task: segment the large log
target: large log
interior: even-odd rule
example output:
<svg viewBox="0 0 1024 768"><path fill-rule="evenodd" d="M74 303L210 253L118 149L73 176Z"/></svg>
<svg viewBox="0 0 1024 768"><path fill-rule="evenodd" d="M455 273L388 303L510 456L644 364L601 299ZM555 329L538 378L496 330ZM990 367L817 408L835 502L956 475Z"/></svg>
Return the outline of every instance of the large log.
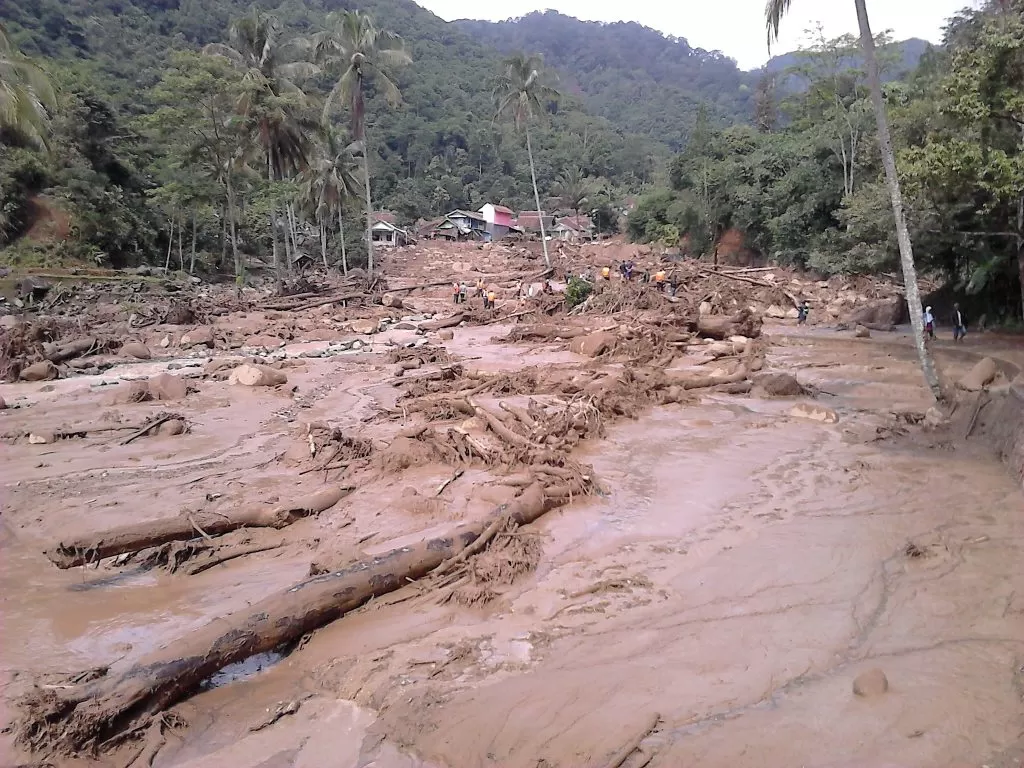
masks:
<svg viewBox="0 0 1024 768"><path fill-rule="evenodd" d="M65 569L98 561L105 558L158 546L174 541L188 540L202 535L219 536L240 528L255 527L283 528L308 515L324 511L338 502L351 489L331 486L291 502L275 506L254 506L233 511L228 515L213 513L197 513L191 516L154 520L84 535L75 539L60 542L43 552L58 568Z"/></svg>
<svg viewBox="0 0 1024 768"><path fill-rule="evenodd" d="M465 314L460 312L446 318L436 319L420 324L420 328L428 331L432 331L457 326L465 319Z"/></svg>
<svg viewBox="0 0 1024 768"><path fill-rule="evenodd" d="M734 314L726 316L712 315L701 316L697 322L697 329L700 336L721 340L734 336L744 336L748 338L756 338L760 336L762 323L760 318L751 313L749 309L745 308Z"/></svg>
<svg viewBox="0 0 1024 768"><path fill-rule="evenodd" d="M68 688L39 688L20 702L26 716L18 729L20 743L29 749L73 753L145 724L149 718L191 694L202 682L226 666L259 653L281 648L367 602L424 576L468 547L497 519L509 519L524 526L584 488L560 487L545 488L537 481L518 496L483 519L456 527L449 535L398 548L334 572L308 578L241 611L222 617L162 648L145 655L119 673Z"/></svg>
<svg viewBox="0 0 1024 768"><path fill-rule="evenodd" d="M58 364L74 358L81 357L97 347L98 343L97 339L93 337L88 337L71 341L62 345L49 344L44 347L44 357L51 362Z"/></svg>

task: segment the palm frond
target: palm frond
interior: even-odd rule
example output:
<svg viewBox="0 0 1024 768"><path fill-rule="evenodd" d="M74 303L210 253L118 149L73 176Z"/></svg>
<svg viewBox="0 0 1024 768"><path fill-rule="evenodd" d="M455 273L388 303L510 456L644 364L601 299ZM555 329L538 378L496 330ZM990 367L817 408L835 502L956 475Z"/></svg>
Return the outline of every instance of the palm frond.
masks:
<svg viewBox="0 0 1024 768"><path fill-rule="evenodd" d="M791 0L767 0L765 10L765 17L768 47L770 48L772 43L778 40L782 17L786 15L791 5Z"/></svg>

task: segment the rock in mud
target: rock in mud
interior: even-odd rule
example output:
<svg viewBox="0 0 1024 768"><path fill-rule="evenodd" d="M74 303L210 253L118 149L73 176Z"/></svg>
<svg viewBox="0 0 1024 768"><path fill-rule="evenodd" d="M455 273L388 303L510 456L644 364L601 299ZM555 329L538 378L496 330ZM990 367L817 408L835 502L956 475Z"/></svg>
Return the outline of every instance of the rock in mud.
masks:
<svg viewBox="0 0 1024 768"><path fill-rule="evenodd" d="M445 341L449 340L453 340L454 336L454 332L450 329L441 329L438 333L440 339Z"/></svg>
<svg viewBox="0 0 1024 768"><path fill-rule="evenodd" d="M278 386L287 383L287 375L281 371L258 365L245 364L240 366L232 371L228 379L229 384L253 387L262 386Z"/></svg>
<svg viewBox="0 0 1024 768"><path fill-rule="evenodd" d="M214 335L212 327L208 326L200 326L181 336L180 346L187 348L203 345L212 348L214 345Z"/></svg>
<svg viewBox="0 0 1024 768"><path fill-rule="evenodd" d="M397 294L389 293L385 293L382 298L382 302L383 306L397 309L402 308L403 304L401 297Z"/></svg>
<svg viewBox="0 0 1024 768"><path fill-rule="evenodd" d="M6 401L1 396L0 398L0 410L5 410L7 407Z"/></svg>
<svg viewBox="0 0 1024 768"><path fill-rule="evenodd" d="M969 391L979 391L994 380L998 372L995 362L991 358L987 357L979 361L968 373L963 376L957 384L959 388Z"/></svg>
<svg viewBox="0 0 1024 768"><path fill-rule="evenodd" d="M179 419L172 419L161 424L158 430L159 435L168 436L172 436L181 435L185 430L185 425L183 421Z"/></svg>
<svg viewBox="0 0 1024 768"><path fill-rule="evenodd" d="M785 319L787 316L787 310L781 306L773 304L768 307L764 312L764 316L773 319Z"/></svg>
<svg viewBox="0 0 1024 768"><path fill-rule="evenodd" d="M738 335L730 337L728 341L732 344L733 349L733 353L738 355L746 352L750 342L750 340L745 336Z"/></svg>
<svg viewBox="0 0 1024 768"><path fill-rule="evenodd" d="M714 357L722 357L734 354L734 350L733 346L730 342L720 341L716 341L708 345L706 349L707 352Z"/></svg>
<svg viewBox="0 0 1024 768"><path fill-rule="evenodd" d="M934 428L946 425L949 421L945 414L939 408L932 406L926 412L924 422L927 427Z"/></svg>
<svg viewBox="0 0 1024 768"><path fill-rule="evenodd" d="M888 681L884 672L879 668L873 668L857 676L853 683L853 691L855 695L862 697L871 697L881 695L887 692L889 687Z"/></svg>
<svg viewBox="0 0 1024 768"><path fill-rule="evenodd" d="M21 371L20 376L21 380L31 382L51 380L59 378L59 372L56 366L50 361L41 361L28 366Z"/></svg>
<svg viewBox="0 0 1024 768"><path fill-rule="evenodd" d="M28 440L29 444L50 444L54 442L54 437L53 433L29 433Z"/></svg>
<svg viewBox="0 0 1024 768"><path fill-rule="evenodd" d="M160 347L165 349L170 346L171 341L170 336L166 335L160 340L159 345Z"/></svg>
<svg viewBox="0 0 1024 768"><path fill-rule="evenodd" d="M598 331L587 335L574 338L570 343L570 351L589 357L595 357L612 348L615 344L617 339L615 335L607 332Z"/></svg>
<svg viewBox="0 0 1024 768"><path fill-rule="evenodd" d="M789 413L792 417L807 419L823 423L833 424L838 421L838 415L834 410L815 404L801 403L794 406L790 409Z"/></svg>
<svg viewBox="0 0 1024 768"><path fill-rule="evenodd" d="M713 311L713 306L708 302L704 301L700 303L698 310L698 315L700 316L711 315Z"/></svg>
<svg viewBox="0 0 1024 768"><path fill-rule="evenodd" d="M758 389L760 394L770 397L793 397L803 395L807 392L794 376L788 373L777 371L763 373L753 378L753 383Z"/></svg>
<svg viewBox="0 0 1024 768"><path fill-rule="evenodd" d="M245 347L255 348L274 349L280 348L287 343L281 338L271 336L258 334L247 338L244 344Z"/></svg>
<svg viewBox="0 0 1024 768"><path fill-rule="evenodd" d="M130 357L141 360L148 360L152 358L152 354L150 350L146 345L139 342L127 342L122 346L120 351L123 356Z"/></svg>
<svg viewBox="0 0 1024 768"><path fill-rule="evenodd" d="M368 335L377 333L380 328L380 322L378 319L370 318L368 319L359 319L351 321L349 325L351 332Z"/></svg>
<svg viewBox="0 0 1024 768"><path fill-rule="evenodd" d="M857 338L869 338L871 334L869 329L863 325L857 324L854 331L854 336Z"/></svg>
<svg viewBox="0 0 1024 768"><path fill-rule="evenodd" d="M866 325L875 324L885 326L897 325L903 319L905 311L905 302L899 297L870 304L855 311L849 318L851 323Z"/></svg>
<svg viewBox="0 0 1024 768"><path fill-rule="evenodd" d="M186 382L179 377L166 373L161 373L149 379L146 387L151 398L158 401L166 401L179 400L186 397L188 390Z"/></svg>

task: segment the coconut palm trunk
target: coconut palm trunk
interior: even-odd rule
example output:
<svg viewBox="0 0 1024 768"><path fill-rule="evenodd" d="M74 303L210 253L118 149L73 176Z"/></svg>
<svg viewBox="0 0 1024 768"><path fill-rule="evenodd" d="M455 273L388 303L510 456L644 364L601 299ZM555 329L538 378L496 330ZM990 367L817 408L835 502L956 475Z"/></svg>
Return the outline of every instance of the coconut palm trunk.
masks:
<svg viewBox="0 0 1024 768"><path fill-rule="evenodd" d="M282 291L283 285L277 236L277 222L276 209L275 205L271 202L270 211L270 225L272 240L273 266L275 276L276 290L279 295ZM272 185L274 180L271 154L268 151L267 160L268 180Z"/></svg>
<svg viewBox="0 0 1024 768"><path fill-rule="evenodd" d="M907 303L918 357L927 386L938 401L943 399L937 372L931 353L925 341L922 307L911 241L907 225L880 79L874 39L870 26L865 0L854 0L859 24L860 34L870 90L877 126L879 146L895 221Z"/></svg>
<svg viewBox="0 0 1024 768"><path fill-rule="evenodd" d="M528 123L525 123L525 129L526 141L530 166L532 183L538 215L542 242L542 246L546 267L550 268L551 264L548 249L544 224L544 215L540 204L534 160L532 150L531 138Z"/></svg>
<svg viewBox="0 0 1024 768"><path fill-rule="evenodd" d="M374 268L374 258L372 234L372 206L370 182L368 159L368 149L364 133L363 142L363 162L365 193L367 228L367 232L366 236L367 242L368 266L367 270L368 274L368 278L372 280Z"/></svg>
<svg viewBox="0 0 1024 768"><path fill-rule="evenodd" d="M342 263L343 275L347 276L348 270L347 255L345 241L343 217L343 207L339 205L338 212L338 224Z"/></svg>

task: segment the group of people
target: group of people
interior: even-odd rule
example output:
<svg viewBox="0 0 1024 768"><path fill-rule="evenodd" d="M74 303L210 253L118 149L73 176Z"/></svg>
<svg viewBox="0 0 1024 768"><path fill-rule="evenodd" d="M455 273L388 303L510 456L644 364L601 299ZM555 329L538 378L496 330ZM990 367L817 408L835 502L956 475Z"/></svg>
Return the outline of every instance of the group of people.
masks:
<svg viewBox="0 0 1024 768"><path fill-rule="evenodd" d="M961 341L965 338L967 330L966 318L961 309L959 303L954 303L952 319L953 327L953 337L955 343ZM923 314L923 322L924 330L929 339L935 339L935 320L931 306L927 306Z"/></svg>
<svg viewBox="0 0 1024 768"><path fill-rule="evenodd" d="M675 296L678 288L674 272L670 275L663 269L659 269L653 274L646 268L640 276L640 282L645 283L653 282L657 291L665 291L667 287L670 295ZM632 281L636 267L632 260L628 260L619 264L618 269L621 279L628 281ZM605 266L600 269L601 279L607 281L611 279L611 267Z"/></svg>
<svg viewBox="0 0 1024 768"><path fill-rule="evenodd" d="M473 290L474 296L483 298L484 309L495 309L496 293L492 290L487 290L482 279L478 279ZM469 284L463 281L457 281L452 284L453 296L453 303L458 304L465 303L469 294L470 290Z"/></svg>

